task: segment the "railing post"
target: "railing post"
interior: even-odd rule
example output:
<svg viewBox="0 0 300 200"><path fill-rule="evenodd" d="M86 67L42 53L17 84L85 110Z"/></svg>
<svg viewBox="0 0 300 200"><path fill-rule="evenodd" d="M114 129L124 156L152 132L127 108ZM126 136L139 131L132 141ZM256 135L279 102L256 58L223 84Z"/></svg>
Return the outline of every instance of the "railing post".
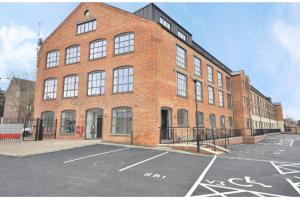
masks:
<svg viewBox="0 0 300 200"><path fill-rule="evenodd" d="M56 136L57 132L57 119L55 119L55 123L54 132L54 139L56 139L57 135Z"/></svg>
<svg viewBox="0 0 300 200"><path fill-rule="evenodd" d="M197 129L196 139L197 145L197 151L199 154L200 150L200 139L198 130L198 126Z"/></svg>
<svg viewBox="0 0 300 200"><path fill-rule="evenodd" d="M39 118L37 118L36 121L36 130L35 137L35 141L37 141L39 132Z"/></svg>

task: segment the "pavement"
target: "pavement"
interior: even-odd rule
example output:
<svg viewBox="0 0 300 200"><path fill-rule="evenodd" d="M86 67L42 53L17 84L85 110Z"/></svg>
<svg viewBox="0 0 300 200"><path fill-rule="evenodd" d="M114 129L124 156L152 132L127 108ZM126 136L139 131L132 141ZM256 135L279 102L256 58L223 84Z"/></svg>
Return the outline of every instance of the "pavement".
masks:
<svg viewBox="0 0 300 200"><path fill-rule="evenodd" d="M16 156L20 157L34 155L65 150L74 148L99 144L99 140L72 140L62 139L64 140L58 139L46 139L48 140L38 141L27 141L5 142L1 142L0 145L0 155Z"/></svg>
<svg viewBox="0 0 300 200"><path fill-rule="evenodd" d="M196 196L227 197L240 196L244 197L293 196L300 197L300 136L295 135L269 134L266 139L257 144L230 145L230 152L217 156L206 156L178 153L159 149L139 148L130 146L99 144L50 153L20 157L0 155L0 196L79 196L83 197L90 196L180 196Z"/></svg>

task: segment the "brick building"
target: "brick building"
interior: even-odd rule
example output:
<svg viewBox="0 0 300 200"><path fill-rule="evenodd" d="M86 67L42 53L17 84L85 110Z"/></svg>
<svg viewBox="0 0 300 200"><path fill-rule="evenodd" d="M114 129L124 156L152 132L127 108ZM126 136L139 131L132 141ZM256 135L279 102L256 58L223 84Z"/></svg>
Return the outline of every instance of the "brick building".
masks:
<svg viewBox="0 0 300 200"><path fill-rule="evenodd" d="M185 29L152 3L132 14L102 3L81 3L54 31L43 43L39 51L38 59L37 82L35 104L35 117L44 119L44 126L53 126L54 119L57 119L57 138L102 138L104 141L145 145L157 145L160 141L160 127L183 127L232 128L239 125L244 118L251 119L251 112L242 111L243 107L238 108L242 102L241 96L246 92L241 90L242 81L233 78L238 76L230 69L192 40L192 34ZM167 132L162 137L169 138ZM247 128L245 125L238 128Z"/></svg>
<svg viewBox="0 0 300 200"><path fill-rule="evenodd" d="M34 81L17 78L13 77L15 78L12 78L8 87L5 92L5 99L3 117L6 121L16 121L26 119L24 118L29 119L33 117L33 109L34 97L35 83Z"/></svg>

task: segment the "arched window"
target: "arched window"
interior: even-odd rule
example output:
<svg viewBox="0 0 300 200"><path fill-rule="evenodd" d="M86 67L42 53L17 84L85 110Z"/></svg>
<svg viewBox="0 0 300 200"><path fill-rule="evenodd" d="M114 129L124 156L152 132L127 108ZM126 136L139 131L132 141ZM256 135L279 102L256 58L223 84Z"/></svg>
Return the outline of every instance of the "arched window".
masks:
<svg viewBox="0 0 300 200"><path fill-rule="evenodd" d="M209 128L216 128L216 118L215 114L210 114L209 117Z"/></svg>
<svg viewBox="0 0 300 200"><path fill-rule="evenodd" d="M113 93L116 93L129 92L133 91L133 67L127 66L123 67L121 67L114 69L113 75L114 73L113 88Z"/></svg>
<svg viewBox="0 0 300 200"><path fill-rule="evenodd" d="M46 111L42 113L41 116L42 121L43 133L53 133L54 131L55 123L54 116L54 112L50 111Z"/></svg>
<svg viewBox="0 0 300 200"><path fill-rule="evenodd" d="M228 117L229 127L229 128L233 128L234 127L233 124L233 118L232 117Z"/></svg>
<svg viewBox="0 0 300 200"><path fill-rule="evenodd" d="M93 71L95 72L90 72L88 75L88 96L99 95L100 95L104 94L105 80L105 72L103 71Z"/></svg>
<svg viewBox="0 0 300 200"><path fill-rule="evenodd" d="M61 119L61 133L64 134L70 134L75 133L76 119L76 111L72 110L66 110L62 112Z"/></svg>
<svg viewBox="0 0 300 200"><path fill-rule="evenodd" d="M134 33L132 32L128 32L130 33L123 33L116 36L115 35L115 40L114 51L116 55L121 54L129 53L134 51Z"/></svg>
<svg viewBox="0 0 300 200"><path fill-rule="evenodd" d="M77 97L78 93L78 88L79 76L77 75L69 75L65 77L64 76L64 81L63 96L64 98Z"/></svg>
<svg viewBox="0 0 300 200"><path fill-rule="evenodd" d="M196 126L199 127L204 127L204 116L202 112L197 111L196 114Z"/></svg>
<svg viewBox="0 0 300 200"><path fill-rule="evenodd" d="M49 68L54 67L59 65L59 50L55 50L51 51L47 53L46 68Z"/></svg>
<svg viewBox="0 0 300 200"><path fill-rule="evenodd" d="M80 62L80 45L75 45L68 47L66 50L66 58L65 63L68 64L76 63Z"/></svg>
<svg viewBox="0 0 300 200"><path fill-rule="evenodd" d="M90 50L89 59L91 60L104 57L106 56L106 40L104 39L98 39L100 40L96 40L90 43Z"/></svg>
<svg viewBox="0 0 300 200"><path fill-rule="evenodd" d="M55 78L48 78L50 79L46 79L44 83L44 100L54 99L56 98L57 86L57 79Z"/></svg>
<svg viewBox="0 0 300 200"><path fill-rule="evenodd" d="M221 115L220 118L220 128L225 128L225 119L224 115Z"/></svg>
<svg viewBox="0 0 300 200"><path fill-rule="evenodd" d="M112 111L112 134L128 135L132 133L132 109L129 107L120 107L116 108L113 108Z"/></svg>
<svg viewBox="0 0 300 200"><path fill-rule="evenodd" d="M177 114L177 122L178 126L188 126L188 111L184 109L178 109Z"/></svg>

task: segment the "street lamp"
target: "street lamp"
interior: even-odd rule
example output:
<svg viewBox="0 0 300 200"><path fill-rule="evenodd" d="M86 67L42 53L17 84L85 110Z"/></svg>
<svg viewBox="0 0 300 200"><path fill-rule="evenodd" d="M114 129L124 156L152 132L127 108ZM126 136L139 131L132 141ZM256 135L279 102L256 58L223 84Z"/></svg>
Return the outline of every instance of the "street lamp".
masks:
<svg viewBox="0 0 300 200"><path fill-rule="evenodd" d="M200 138L199 134L198 125L199 124L198 121L197 113L198 109L197 93L197 81L194 77L192 80L193 80L195 88L195 109L196 125L196 132L197 132L196 136L197 148L197 152L201 151L200 150L199 146L200 144L199 145Z"/></svg>

